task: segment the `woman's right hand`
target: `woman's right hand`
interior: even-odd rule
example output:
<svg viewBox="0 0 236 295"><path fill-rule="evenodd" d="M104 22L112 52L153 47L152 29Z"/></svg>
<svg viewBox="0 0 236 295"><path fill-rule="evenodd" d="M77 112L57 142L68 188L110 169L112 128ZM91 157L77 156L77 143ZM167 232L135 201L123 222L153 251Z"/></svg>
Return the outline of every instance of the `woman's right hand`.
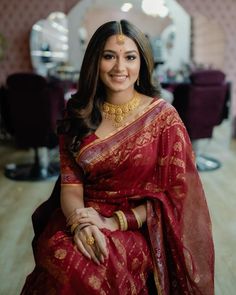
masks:
<svg viewBox="0 0 236 295"><path fill-rule="evenodd" d="M105 217L96 211L94 208L90 207L85 207L87 208L77 208L67 219L67 223L68 225L79 224L90 224L95 225L100 229L104 228L110 230L110 231L114 231L119 229L119 225L115 216L107 217Z"/></svg>
<svg viewBox="0 0 236 295"><path fill-rule="evenodd" d="M79 227L77 227L74 232L74 241L76 246L81 253L88 258L93 260L96 264L100 265L100 263L103 263L108 257L108 251L105 236L96 225L92 225L88 224L88 225L81 229L80 231Z"/></svg>

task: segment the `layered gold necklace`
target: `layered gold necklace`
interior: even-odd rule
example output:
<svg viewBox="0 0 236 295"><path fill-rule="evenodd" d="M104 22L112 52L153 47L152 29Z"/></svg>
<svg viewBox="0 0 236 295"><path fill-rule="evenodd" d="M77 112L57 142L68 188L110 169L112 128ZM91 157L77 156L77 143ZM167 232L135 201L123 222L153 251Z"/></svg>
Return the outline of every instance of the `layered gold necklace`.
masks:
<svg viewBox="0 0 236 295"><path fill-rule="evenodd" d="M113 104L108 102L104 102L103 107L104 116L105 118L113 121L113 125L116 127L119 127L123 125L124 123L124 119L134 110L139 106L140 102L140 98L135 91L133 98L129 101L127 103L121 104Z"/></svg>

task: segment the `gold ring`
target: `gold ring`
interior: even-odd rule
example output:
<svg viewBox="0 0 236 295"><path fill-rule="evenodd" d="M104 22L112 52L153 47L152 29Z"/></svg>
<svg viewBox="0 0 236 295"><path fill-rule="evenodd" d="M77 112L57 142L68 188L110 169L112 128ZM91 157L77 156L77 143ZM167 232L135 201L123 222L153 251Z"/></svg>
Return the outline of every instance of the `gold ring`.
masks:
<svg viewBox="0 0 236 295"><path fill-rule="evenodd" d="M95 242L95 238L94 240L93 236L88 237L86 239L86 243L90 246L92 246Z"/></svg>

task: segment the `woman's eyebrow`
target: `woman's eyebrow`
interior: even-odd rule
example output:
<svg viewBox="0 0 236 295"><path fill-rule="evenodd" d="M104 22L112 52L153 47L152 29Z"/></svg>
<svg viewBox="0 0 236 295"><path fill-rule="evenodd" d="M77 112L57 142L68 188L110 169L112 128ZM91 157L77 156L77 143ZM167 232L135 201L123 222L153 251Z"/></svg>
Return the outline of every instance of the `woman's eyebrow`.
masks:
<svg viewBox="0 0 236 295"><path fill-rule="evenodd" d="M123 52L126 54L134 53L138 54L137 50L129 50L127 51ZM113 50L107 49L106 49L102 52L106 52L107 54L107 52L116 54L117 52Z"/></svg>

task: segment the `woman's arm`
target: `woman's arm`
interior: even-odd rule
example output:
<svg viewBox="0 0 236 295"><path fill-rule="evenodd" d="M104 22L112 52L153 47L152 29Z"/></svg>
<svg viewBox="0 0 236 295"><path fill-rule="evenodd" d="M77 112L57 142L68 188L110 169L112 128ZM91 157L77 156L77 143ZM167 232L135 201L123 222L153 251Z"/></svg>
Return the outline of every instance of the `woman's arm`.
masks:
<svg viewBox="0 0 236 295"><path fill-rule="evenodd" d="M67 220L71 214L77 209L80 208L84 208L83 193L83 186L82 184L78 184L76 185L62 185L61 188L61 194L60 198L61 204L61 208L66 218Z"/></svg>

